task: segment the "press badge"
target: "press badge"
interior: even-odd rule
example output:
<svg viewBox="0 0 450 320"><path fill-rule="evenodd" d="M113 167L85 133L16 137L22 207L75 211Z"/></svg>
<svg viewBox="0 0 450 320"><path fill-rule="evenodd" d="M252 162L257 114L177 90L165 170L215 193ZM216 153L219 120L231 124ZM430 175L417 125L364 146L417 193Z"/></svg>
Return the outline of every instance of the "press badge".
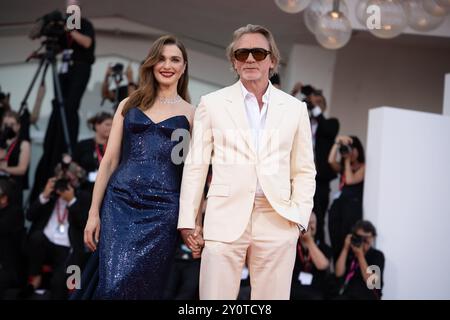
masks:
<svg viewBox="0 0 450 320"><path fill-rule="evenodd" d="M67 73L72 62L71 58L73 53L73 49L64 49L62 55L62 62L60 70L60 73L63 74Z"/></svg>
<svg viewBox="0 0 450 320"><path fill-rule="evenodd" d="M301 284L304 285L308 286L312 284L313 276L311 273L301 272L300 273L298 279Z"/></svg>
<svg viewBox="0 0 450 320"><path fill-rule="evenodd" d="M97 178L98 171L93 171L95 172L89 172L88 177L88 181L92 183L94 183L96 180L96 176Z"/></svg>

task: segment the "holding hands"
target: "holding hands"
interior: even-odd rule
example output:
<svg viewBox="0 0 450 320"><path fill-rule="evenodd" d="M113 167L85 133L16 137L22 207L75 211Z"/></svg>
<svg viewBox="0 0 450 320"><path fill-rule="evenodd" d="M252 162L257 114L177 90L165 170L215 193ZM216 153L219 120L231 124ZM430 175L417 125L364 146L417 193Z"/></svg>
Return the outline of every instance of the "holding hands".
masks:
<svg viewBox="0 0 450 320"><path fill-rule="evenodd" d="M193 229L181 229L180 231L184 242L189 248L192 252L193 258L196 259L201 257L201 253L202 249L204 246L204 240L203 238L202 227L198 225Z"/></svg>

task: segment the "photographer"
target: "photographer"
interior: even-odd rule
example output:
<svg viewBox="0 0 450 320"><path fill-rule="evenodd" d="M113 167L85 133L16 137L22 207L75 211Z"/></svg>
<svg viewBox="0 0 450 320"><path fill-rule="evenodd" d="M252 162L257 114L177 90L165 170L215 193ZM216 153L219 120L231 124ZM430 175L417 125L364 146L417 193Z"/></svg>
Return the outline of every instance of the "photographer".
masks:
<svg viewBox="0 0 450 320"><path fill-rule="evenodd" d="M330 182L337 177L336 173L331 167L328 161L329 154L339 130L339 121L335 118L325 118L324 113L327 107L326 100L321 91L309 85L303 85L299 82L294 87L291 93L294 96L301 92L303 96L303 100L307 105L309 111L316 168L316 191L314 197L314 211L317 216L317 239L324 240L324 222L329 203L330 189Z"/></svg>
<svg viewBox="0 0 450 320"><path fill-rule="evenodd" d="M121 101L133 93L137 89L137 85L133 80L133 73L130 63L125 71L126 81L123 81L123 64L118 63L113 66L109 65L106 72L104 80L102 86L102 97L103 101L107 99L114 104L113 109L116 110L119 103ZM113 80L113 84L109 81L112 79Z"/></svg>
<svg viewBox="0 0 450 320"><path fill-rule="evenodd" d="M78 138L79 122L78 110L79 110L81 99L85 90L91 74L91 66L95 60L94 52L95 48L95 35L93 26L90 21L81 16L81 29L68 30L65 28L66 32L59 38L59 42L63 50L62 55L62 63L60 71L60 78L65 106L69 135L72 148L74 148ZM72 5L79 5L79 1L66 1L67 6Z"/></svg>
<svg viewBox="0 0 450 320"><path fill-rule="evenodd" d="M312 212L309 225L307 232L300 236L297 246L297 253L292 280L291 293L291 300L320 300L325 299L326 295L328 274L332 253L331 248L322 241L315 239L317 223L315 212Z"/></svg>
<svg viewBox="0 0 450 320"><path fill-rule="evenodd" d="M365 159L363 146L358 138L354 136L338 136L330 152L328 161L335 172L340 174L340 191L331 205L329 212L329 219L328 223L331 243L335 262L342 249L346 235L350 232L353 226L357 221L362 219L362 211L363 191L365 168ZM338 161L338 155L340 155L340 161Z"/></svg>
<svg viewBox="0 0 450 320"><path fill-rule="evenodd" d="M385 259L382 252L372 247L376 235L376 230L372 223L368 221L358 221L355 225L351 234L346 235L344 246L337 261L335 270L336 276L342 280L342 285L339 292L340 296L339 299L352 299L377 300L381 299L382 277L384 267ZM374 275L366 270L370 266L377 266L381 273ZM368 285L368 279L371 284L379 283L379 288L369 289Z"/></svg>
<svg viewBox="0 0 450 320"><path fill-rule="evenodd" d="M64 19L63 28L62 32L57 30L47 32L58 35L58 42L59 46L62 50L62 61L59 76L64 104L70 146L73 151L78 140L79 122L79 117L78 113L82 97L87 86L91 72L91 66L95 60L94 52L95 48L95 33L92 23L82 16L79 30L68 30ZM52 112L50 116L44 140L44 152L40 160L36 170L34 186L30 197L32 201L36 199L40 191L49 177L51 172L58 162L61 156L64 152L68 152L66 142L64 138L63 126L58 104L54 99ZM79 1L67 1L66 5L77 5ZM60 22L54 25L60 25Z"/></svg>
<svg viewBox="0 0 450 320"><path fill-rule="evenodd" d="M30 142L21 138L19 134L21 127L19 115L13 111L7 111L4 115L0 135L0 172L5 176L10 176L15 183L17 191L15 199L9 201L14 201L21 207L23 204L23 190L28 189L28 173L30 162L30 157L31 149Z"/></svg>
<svg viewBox="0 0 450 320"><path fill-rule="evenodd" d="M85 193L77 191L81 179L84 175L84 170L74 163L65 159L55 170L56 176L49 179L38 199L31 204L26 216L32 223L28 239L29 265L29 282L34 289L39 289L43 281L41 272L43 264L49 264L53 272L50 286L52 299L64 299L67 295L66 276L66 269L68 265L77 265L81 268L86 260L83 239L83 231L87 220L89 205L89 197Z"/></svg>
<svg viewBox="0 0 450 320"><path fill-rule="evenodd" d="M80 141L75 148L74 157L74 161L78 163L87 173L87 181L82 185L82 189L91 194L92 194L94 184L99 166L105 152L111 129L113 116L109 113L105 112L101 112L88 120L88 125L95 133L95 137Z"/></svg>

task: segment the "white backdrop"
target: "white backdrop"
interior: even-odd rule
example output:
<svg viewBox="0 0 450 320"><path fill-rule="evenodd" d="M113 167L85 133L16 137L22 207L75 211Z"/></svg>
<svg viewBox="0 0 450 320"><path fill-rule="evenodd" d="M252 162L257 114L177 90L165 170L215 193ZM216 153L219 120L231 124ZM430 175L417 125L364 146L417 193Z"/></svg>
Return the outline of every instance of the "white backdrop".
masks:
<svg viewBox="0 0 450 320"><path fill-rule="evenodd" d="M367 148L367 166L364 195L364 217L375 224L379 234L376 247L384 252L386 258L383 295L383 299L450 299L450 145L450 117L408 110L383 107L370 110L369 117Z"/></svg>

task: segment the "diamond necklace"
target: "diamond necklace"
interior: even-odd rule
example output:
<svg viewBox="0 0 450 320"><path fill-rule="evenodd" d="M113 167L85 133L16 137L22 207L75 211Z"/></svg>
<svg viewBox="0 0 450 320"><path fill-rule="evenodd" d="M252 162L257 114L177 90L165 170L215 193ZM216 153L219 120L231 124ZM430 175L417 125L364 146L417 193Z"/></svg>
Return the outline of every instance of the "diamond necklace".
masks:
<svg viewBox="0 0 450 320"><path fill-rule="evenodd" d="M183 99L178 95L174 97L159 97L159 102L163 104L175 104L181 101Z"/></svg>

